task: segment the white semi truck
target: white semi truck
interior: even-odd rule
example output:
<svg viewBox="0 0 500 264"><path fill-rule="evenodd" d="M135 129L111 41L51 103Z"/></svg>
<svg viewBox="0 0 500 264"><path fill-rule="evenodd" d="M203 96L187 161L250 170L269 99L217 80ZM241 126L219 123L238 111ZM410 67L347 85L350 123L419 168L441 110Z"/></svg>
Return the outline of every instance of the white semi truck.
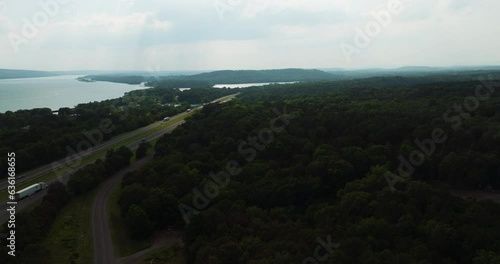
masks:
<svg viewBox="0 0 500 264"><path fill-rule="evenodd" d="M18 201L24 198L32 195L38 192L47 188L49 186L44 182L39 182L23 189L17 192L16 192L14 196L16 201Z"/></svg>

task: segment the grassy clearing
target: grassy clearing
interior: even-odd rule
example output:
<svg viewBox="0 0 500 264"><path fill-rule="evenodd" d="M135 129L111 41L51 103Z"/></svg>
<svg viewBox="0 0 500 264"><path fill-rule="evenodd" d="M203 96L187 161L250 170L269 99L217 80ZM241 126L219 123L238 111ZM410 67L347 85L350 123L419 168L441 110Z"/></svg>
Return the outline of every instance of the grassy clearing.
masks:
<svg viewBox="0 0 500 264"><path fill-rule="evenodd" d="M92 263L93 259L93 249L91 217L92 206L98 187L95 190L84 195L72 199L61 211L56 218L46 237L42 243L44 247L51 250L47 258L51 259L51 263L68 263L81 264Z"/></svg>
<svg viewBox="0 0 500 264"><path fill-rule="evenodd" d="M185 260L182 254L182 249L175 245L170 247L157 250L145 256L139 263L142 264L150 264L153 259L155 264L181 264L185 263Z"/></svg>
<svg viewBox="0 0 500 264"><path fill-rule="evenodd" d="M113 190L109 198L107 203L108 215L108 220L115 253L116 257L123 257L128 256L134 253L147 248L151 246L152 242L150 239L142 241L137 241L130 239L127 233L124 225L123 220L120 215L120 211L119 207L117 203L121 189L121 185L119 183Z"/></svg>

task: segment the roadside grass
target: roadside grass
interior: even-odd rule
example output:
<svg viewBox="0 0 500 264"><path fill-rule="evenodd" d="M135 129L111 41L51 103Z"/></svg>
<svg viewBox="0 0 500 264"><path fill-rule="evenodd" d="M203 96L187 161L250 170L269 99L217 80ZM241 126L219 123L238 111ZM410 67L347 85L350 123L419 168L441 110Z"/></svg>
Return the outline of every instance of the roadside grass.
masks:
<svg viewBox="0 0 500 264"><path fill-rule="evenodd" d="M177 245L174 245L167 248L165 248L159 249L150 253L143 258L139 263L142 264L148 264L152 263L153 259L155 264L181 264L185 263L185 260L182 253L182 249Z"/></svg>
<svg viewBox="0 0 500 264"><path fill-rule="evenodd" d="M92 263L93 259L93 247L92 234L91 215L92 205L99 188L95 188L94 190L84 195L73 198L61 211L56 218L47 235L41 244L46 248L51 249L47 258L53 263L67 263L80 264Z"/></svg>
<svg viewBox="0 0 500 264"><path fill-rule="evenodd" d="M193 112L178 118L171 120L160 125L146 132L140 134L128 139L95 153L85 157L81 160L79 165L75 166L78 161L71 164L66 165L61 168L56 170L52 170L49 172L25 182L16 185L16 190L20 190L33 184L40 182L48 182L58 177L58 175L64 174L74 169L77 169L84 166L92 163L96 160L105 157L108 150L112 149L116 149L122 146L128 145L163 129L167 127L180 121L184 120L194 114L195 110ZM5 190L0 191L0 201L6 201L8 197L7 189L3 189ZM122 134L117 137L122 137L127 134Z"/></svg>
<svg viewBox="0 0 500 264"><path fill-rule="evenodd" d="M120 214L120 209L117 203L118 201L121 190L121 182L113 189L107 202L108 214L108 221L113 244L116 256L119 257L125 257L133 254L144 249L149 248L152 244L152 239L149 239L141 241L136 241L131 239L126 232L126 228L123 222L123 219ZM152 155L154 152L154 147L160 138L150 141L152 147L147 150L147 155ZM136 162L136 152L135 150L132 158L132 162Z"/></svg>
<svg viewBox="0 0 500 264"><path fill-rule="evenodd" d="M113 190L107 202L108 220L109 226L115 253L117 257L125 257L147 248L152 245L152 239L150 239L139 241L132 240L128 235L126 231L126 228L120 214L120 210L117 202L120 194L121 188L121 184L118 184Z"/></svg>

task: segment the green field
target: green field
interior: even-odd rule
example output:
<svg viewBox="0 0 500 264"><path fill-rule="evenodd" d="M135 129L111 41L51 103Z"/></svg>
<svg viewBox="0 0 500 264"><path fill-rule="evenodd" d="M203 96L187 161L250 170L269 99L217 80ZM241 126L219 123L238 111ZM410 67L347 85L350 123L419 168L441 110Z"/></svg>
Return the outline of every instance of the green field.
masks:
<svg viewBox="0 0 500 264"><path fill-rule="evenodd" d="M81 196L73 198L61 211L56 218L47 235L41 244L46 248L51 249L48 257L51 263L71 263L80 264L92 263L93 257L92 224L88 224L91 222L91 214L92 206L98 187L91 192Z"/></svg>

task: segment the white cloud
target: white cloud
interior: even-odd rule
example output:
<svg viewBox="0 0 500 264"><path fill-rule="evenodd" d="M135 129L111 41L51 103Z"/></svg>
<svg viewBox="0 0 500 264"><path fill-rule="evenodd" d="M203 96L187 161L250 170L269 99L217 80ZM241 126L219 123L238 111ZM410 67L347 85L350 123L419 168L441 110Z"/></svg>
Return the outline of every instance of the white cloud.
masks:
<svg viewBox="0 0 500 264"><path fill-rule="evenodd" d="M161 21L156 18L153 12L145 12L143 13L136 13L123 16L106 13L96 13L85 16L78 17L78 18L71 21L66 21L55 23L54 22L53 27L58 30L68 30L91 31L105 30L111 33L118 34L128 34L150 29L157 30L167 31L172 27L172 23L168 21Z"/></svg>
<svg viewBox="0 0 500 264"><path fill-rule="evenodd" d="M11 53L6 38L0 38L0 68L24 68L61 70L70 69L133 69L144 70L147 65L159 65L162 70L191 69L267 68L284 67L383 67L398 64L438 65L500 63L500 55L496 50L500 43L500 28L494 26L499 22L497 12L500 8L500 0L469 1L465 0L399 0L405 7L401 13L392 17L392 22L377 35L363 52L355 57L351 64L347 64L338 47L341 42L352 42L356 27L364 28L373 18L369 11L388 4L390 0L244 0L224 14L224 21L220 20L213 6L213 0L115 0L109 1L89 0L85 1L73 1L28 43L22 46L22 51L16 54ZM24 17L30 18L41 8L26 2L9 2L3 16L0 11L0 33L12 30L20 34ZM226 3L233 0L217 0Z"/></svg>

